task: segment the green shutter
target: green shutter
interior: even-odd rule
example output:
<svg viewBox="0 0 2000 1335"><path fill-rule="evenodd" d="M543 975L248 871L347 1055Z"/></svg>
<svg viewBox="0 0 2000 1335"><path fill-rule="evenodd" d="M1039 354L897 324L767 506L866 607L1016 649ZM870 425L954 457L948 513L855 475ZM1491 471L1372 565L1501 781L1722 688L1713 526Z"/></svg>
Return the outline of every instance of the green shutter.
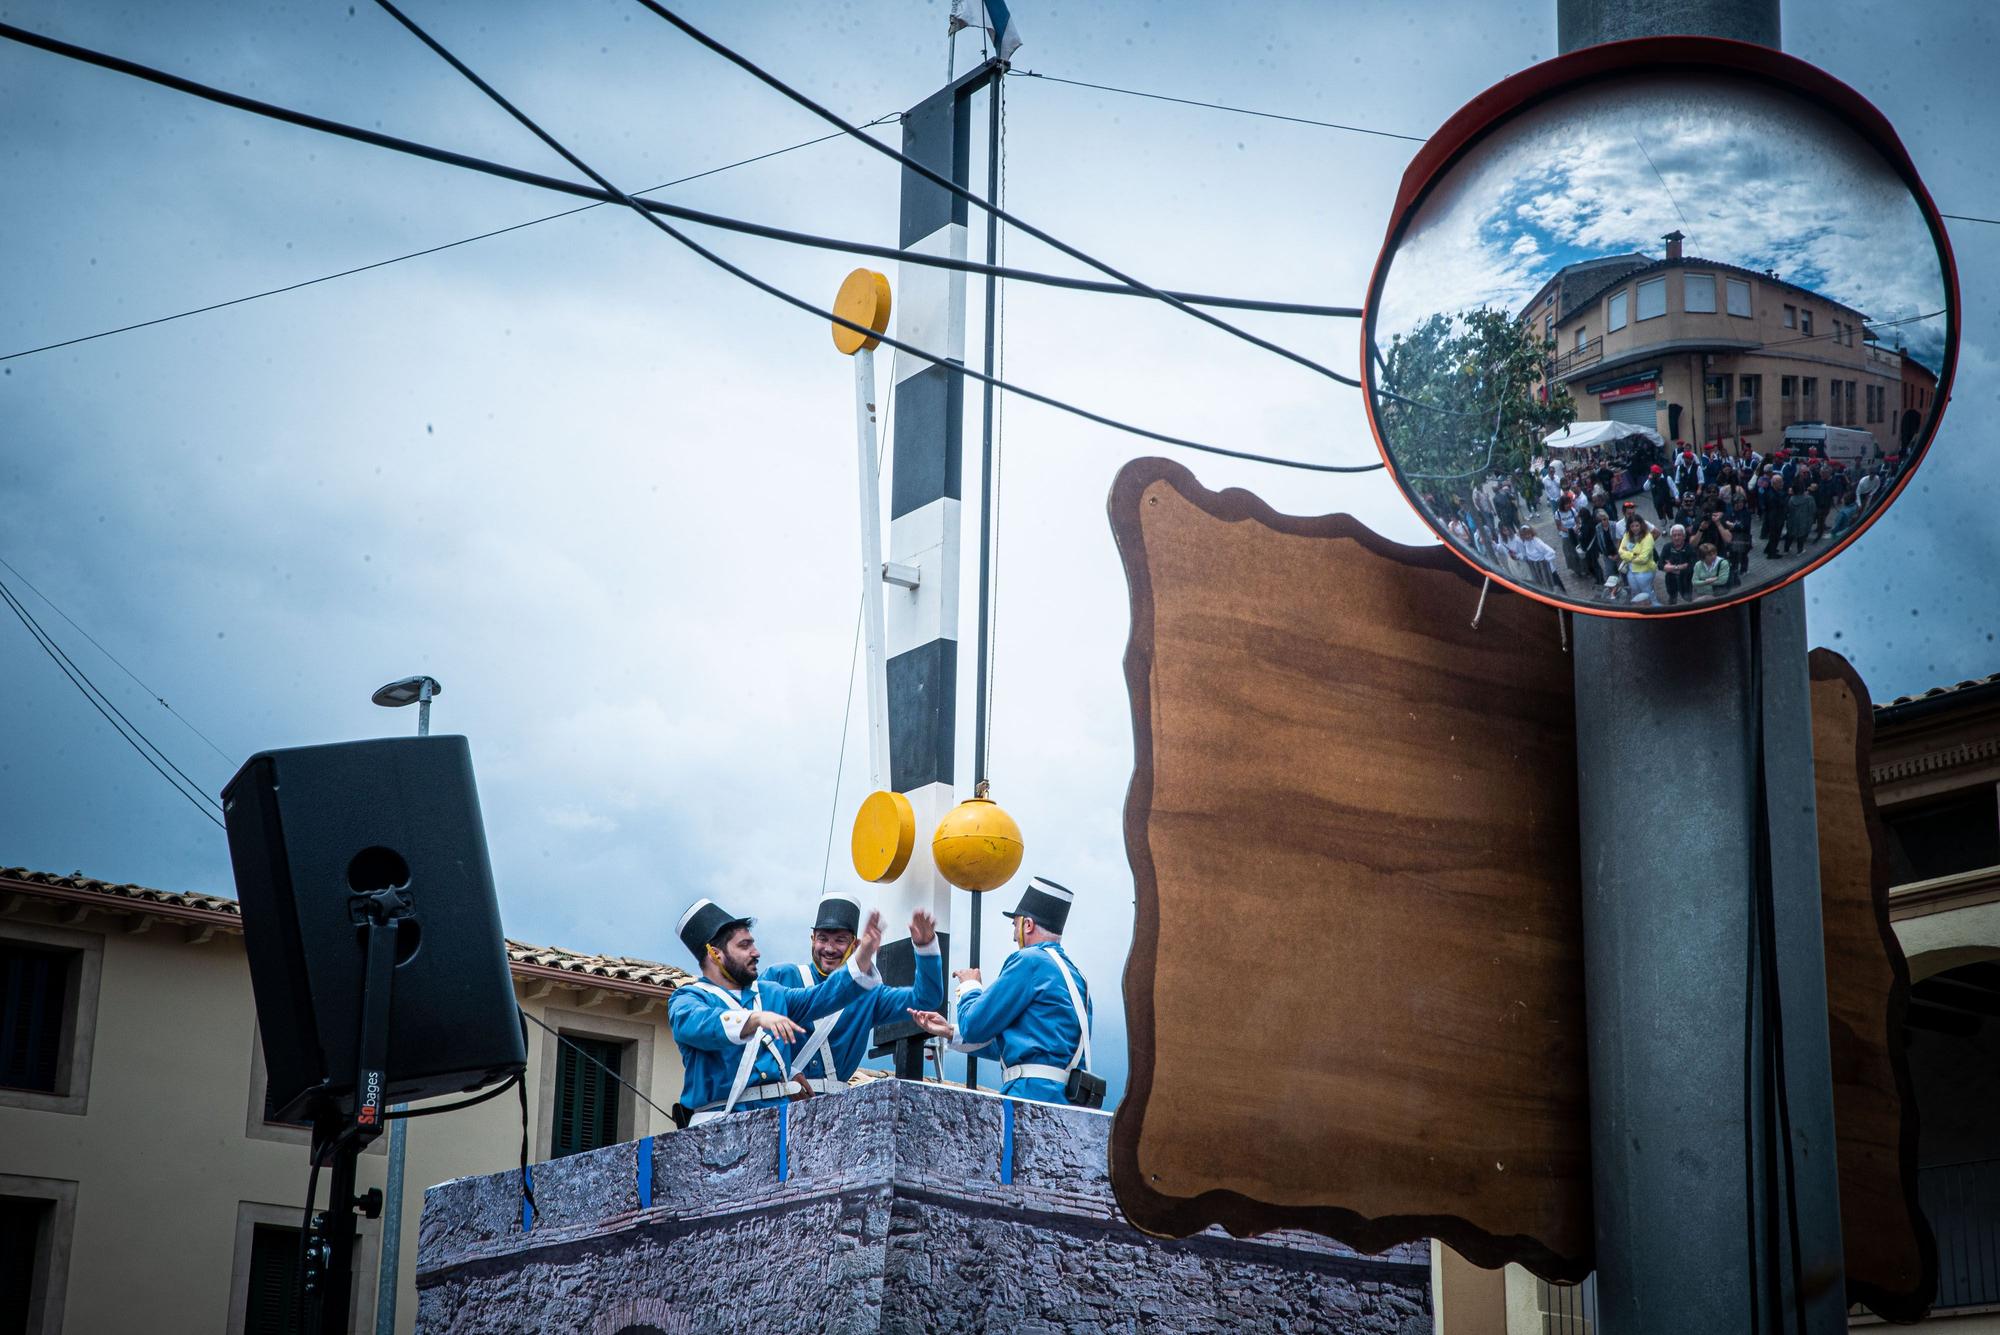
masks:
<svg viewBox="0 0 2000 1335"><path fill-rule="evenodd" d="M0 1335L26 1335L30 1303L43 1231L53 1211L52 1203L42 1199L0 1196Z"/></svg>
<svg viewBox="0 0 2000 1335"><path fill-rule="evenodd" d="M609 1072L619 1070L624 1043L565 1035L561 1039L556 1076L554 1124L552 1130L551 1157L561 1157L616 1143L619 1106L619 1087Z"/></svg>
<svg viewBox="0 0 2000 1335"><path fill-rule="evenodd" d="M299 1229L262 1224L254 1226L243 1330L245 1335L298 1335L302 1331L299 1274Z"/></svg>
<svg viewBox="0 0 2000 1335"><path fill-rule="evenodd" d="M75 952L55 951L0 941L0 1086L57 1093L61 1042L64 1030L68 973Z"/></svg>

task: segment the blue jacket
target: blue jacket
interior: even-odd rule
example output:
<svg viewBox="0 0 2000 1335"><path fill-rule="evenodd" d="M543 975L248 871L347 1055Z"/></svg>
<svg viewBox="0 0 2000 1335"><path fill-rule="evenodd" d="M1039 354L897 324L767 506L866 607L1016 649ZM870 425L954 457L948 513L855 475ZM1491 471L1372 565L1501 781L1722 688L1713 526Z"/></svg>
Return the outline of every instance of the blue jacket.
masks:
<svg viewBox="0 0 2000 1335"><path fill-rule="evenodd" d="M908 1017L908 1009L935 1011L943 1009L945 994L941 950L934 939L929 949L915 948L915 986L908 988L885 986L872 989L831 1017L808 1027L807 1036L791 1046L786 1058L795 1063L798 1053L811 1041L815 1030L831 1024L833 1033L805 1068L794 1065L794 1073L816 1081L831 1079L842 1085L855 1073L867 1052L874 1027ZM763 974L763 978L786 987L811 987L822 980L811 960L802 964L780 963Z"/></svg>
<svg viewBox="0 0 2000 1335"><path fill-rule="evenodd" d="M755 1040L760 1050L738 1109L772 1106L786 1096L779 1087L788 1080L788 1057L783 1044L761 1029L745 1038L742 1027L750 1009L774 1010L803 1025L847 1006L879 986L878 974L860 974L851 959L847 966L809 990L789 987L760 979L747 990L728 989L704 980L677 986L669 1002L669 1022L686 1072L681 1103L697 1113L727 1101L746 1042Z"/></svg>
<svg viewBox="0 0 2000 1335"><path fill-rule="evenodd" d="M973 1052L995 1045L1003 1069L1029 1063L1061 1068L1068 1067L1082 1037L1068 989L1053 956L1060 954L1075 979L1088 1018L1094 1014L1087 985L1081 973L1057 943L1044 943L1019 949L1009 956L991 985L963 984L958 998L956 1051ZM1067 1103L1063 1080L1030 1077L1004 1080L998 1092L1008 1096L1055 1103Z"/></svg>

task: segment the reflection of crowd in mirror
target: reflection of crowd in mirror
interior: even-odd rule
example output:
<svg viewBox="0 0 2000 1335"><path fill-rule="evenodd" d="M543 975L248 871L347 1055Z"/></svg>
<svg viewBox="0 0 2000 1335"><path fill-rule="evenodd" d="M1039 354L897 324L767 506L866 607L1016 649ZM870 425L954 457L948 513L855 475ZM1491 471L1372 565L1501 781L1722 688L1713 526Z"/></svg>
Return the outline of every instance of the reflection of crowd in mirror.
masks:
<svg viewBox="0 0 2000 1335"><path fill-rule="evenodd" d="M1866 461L1824 458L1816 447L1799 454L1780 447L1767 456L1753 449L1733 456L1712 443L1700 454L1679 443L1671 453L1643 440L1622 455L1595 448L1580 459L1536 459L1519 476L1492 474L1456 488L1432 487L1421 494L1425 506L1457 543L1521 583L1569 593L1562 567L1598 600L1640 607L1669 606L1722 595L1748 582L1760 538L1763 559L1781 570L1819 541L1845 539L1893 484L1903 462L1897 454Z"/></svg>

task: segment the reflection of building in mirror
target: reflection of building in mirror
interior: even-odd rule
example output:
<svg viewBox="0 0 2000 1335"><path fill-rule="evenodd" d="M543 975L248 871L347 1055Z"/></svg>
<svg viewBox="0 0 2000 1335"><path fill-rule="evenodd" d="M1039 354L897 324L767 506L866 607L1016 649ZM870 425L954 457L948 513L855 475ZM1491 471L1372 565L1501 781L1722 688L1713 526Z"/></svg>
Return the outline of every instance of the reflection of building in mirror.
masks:
<svg viewBox="0 0 2000 1335"><path fill-rule="evenodd" d="M1936 372L1870 328L1866 313L1779 276L1685 254L1681 232L1667 233L1663 258L1627 253L1572 263L1557 271L1521 309L1519 319L1547 348L1542 395L1559 385L1574 399L1577 422L1620 421L1727 456L1811 452L1855 466L1900 453L1916 438L1936 387Z"/></svg>

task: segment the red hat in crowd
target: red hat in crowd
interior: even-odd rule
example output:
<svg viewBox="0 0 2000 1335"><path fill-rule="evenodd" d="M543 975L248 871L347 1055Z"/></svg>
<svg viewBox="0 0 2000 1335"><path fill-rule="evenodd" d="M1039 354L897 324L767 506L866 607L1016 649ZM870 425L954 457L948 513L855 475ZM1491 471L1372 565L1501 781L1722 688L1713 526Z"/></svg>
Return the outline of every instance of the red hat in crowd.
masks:
<svg viewBox="0 0 2000 1335"><path fill-rule="evenodd" d="M1694 452L1690 449L1683 450L1682 457L1685 459L1690 460L1694 460Z"/></svg>
<svg viewBox="0 0 2000 1335"><path fill-rule="evenodd" d="M1715 452L1720 448L1717 444L1710 442L1705 448L1707 452Z"/></svg>
<svg viewBox="0 0 2000 1335"><path fill-rule="evenodd" d="M1651 466L1650 472L1654 474L1659 474L1663 471L1661 465L1655 464Z"/></svg>
<svg viewBox="0 0 2000 1335"><path fill-rule="evenodd" d="M1817 457L1819 454L1819 448L1815 446L1809 446L1807 452L1809 457Z"/></svg>
<svg viewBox="0 0 2000 1335"><path fill-rule="evenodd" d="M1785 449L1781 448L1774 452L1773 458L1782 460L1788 458L1788 453Z"/></svg>
<svg viewBox="0 0 2000 1335"><path fill-rule="evenodd" d="M1636 509L1637 503L1631 500L1627 500L1623 502L1623 508L1627 510L1632 510Z"/></svg>

